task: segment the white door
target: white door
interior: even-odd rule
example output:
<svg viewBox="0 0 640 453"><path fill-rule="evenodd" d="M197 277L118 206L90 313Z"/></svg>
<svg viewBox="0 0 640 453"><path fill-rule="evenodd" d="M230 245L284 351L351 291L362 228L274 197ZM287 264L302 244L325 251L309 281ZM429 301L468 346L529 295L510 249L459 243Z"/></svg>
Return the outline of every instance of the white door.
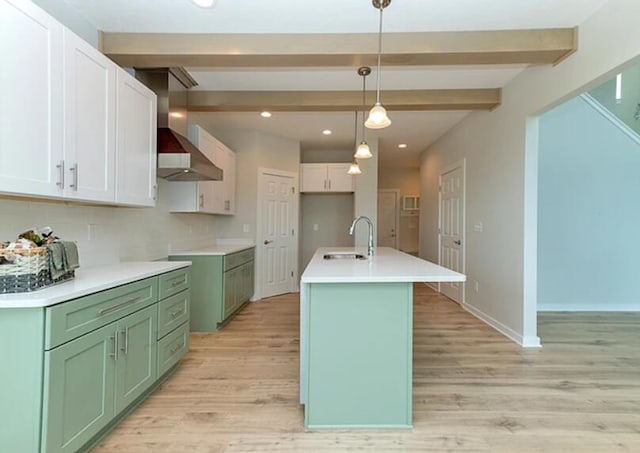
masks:
<svg viewBox="0 0 640 453"><path fill-rule="evenodd" d="M31 2L14 0L10 1L0 0L0 52L2 59L0 72L0 192L18 193L51 196L62 196L63 122L62 37L62 25L56 21Z"/></svg>
<svg viewBox="0 0 640 453"><path fill-rule="evenodd" d="M440 265L458 272L464 273L464 246L463 242L464 214L464 170L462 165L452 170L442 174L440 180ZM463 302L463 284L459 282L441 282L440 287L441 292L458 303Z"/></svg>
<svg viewBox="0 0 640 453"><path fill-rule="evenodd" d="M377 233L377 245L381 247L387 247L398 248L398 192L394 190L380 190L378 193L377 220L378 224Z"/></svg>
<svg viewBox="0 0 640 453"><path fill-rule="evenodd" d="M115 202L115 137L116 65L96 49L71 32L64 30L65 127L65 162L66 172L65 197L85 200Z"/></svg>
<svg viewBox="0 0 640 453"><path fill-rule="evenodd" d="M294 224L295 214L294 178L290 177L271 174L265 172L260 175L261 205L261 229L258 238L258 247L262 247L261 286L261 298L269 297L290 292L294 290L294 276L296 245L295 228Z"/></svg>
<svg viewBox="0 0 640 453"><path fill-rule="evenodd" d="M116 202L126 204L142 206L154 206L156 197L156 155L157 121L156 112L157 99L155 94L141 83L123 70L118 68L117 73L117 113L116 134L117 138L116 157L117 176L116 181Z"/></svg>

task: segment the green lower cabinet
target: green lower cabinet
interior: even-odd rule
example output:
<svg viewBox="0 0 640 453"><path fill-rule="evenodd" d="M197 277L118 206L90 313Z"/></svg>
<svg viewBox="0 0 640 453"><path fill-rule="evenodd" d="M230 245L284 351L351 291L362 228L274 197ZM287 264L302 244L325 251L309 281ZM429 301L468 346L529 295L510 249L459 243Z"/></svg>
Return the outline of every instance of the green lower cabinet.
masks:
<svg viewBox="0 0 640 453"><path fill-rule="evenodd" d="M115 403L117 414L131 404L155 382L157 374L157 306L152 306L128 316L118 322L118 332L119 338L116 364Z"/></svg>
<svg viewBox="0 0 640 453"><path fill-rule="evenodd" d="M190 330L198 332L214 331L254 295L254 249L251 248L227 255L178 255L169 257L171 261L192 261L190 286L191 294L191 303Z"/></svg>
<svg viewBox="0 0 640 453"><path fill-rule="evenodd" d="M114 404L115 374L116 365L115 356L115 339L118 333L115 322L45 353L43 425L42 440L43 450L49 453L66 452L75 452L108 424L115 414Z"/></svg>

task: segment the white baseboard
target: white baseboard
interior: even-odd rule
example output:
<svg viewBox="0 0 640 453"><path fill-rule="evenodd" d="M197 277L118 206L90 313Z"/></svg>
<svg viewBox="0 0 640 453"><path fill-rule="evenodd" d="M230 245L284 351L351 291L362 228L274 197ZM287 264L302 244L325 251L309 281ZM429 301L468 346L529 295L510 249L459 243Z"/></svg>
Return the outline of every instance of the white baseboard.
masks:
<svg viewBox="0 0 640 453"><path fill-rule="evenodd" d="M521 346L527 348L541 347L540 338L536 336L523 336L518 333L509 327L478 309L466 303L460 304L464 309L496 330Z"/></svg>
<svg viewBox="0 0 640 453"><path fill-rule="evenodd" d="M537 312L576 312L580 311L595 312L640 312L640 307L638 304L606 303L538 303L537 308Z"/></svg>

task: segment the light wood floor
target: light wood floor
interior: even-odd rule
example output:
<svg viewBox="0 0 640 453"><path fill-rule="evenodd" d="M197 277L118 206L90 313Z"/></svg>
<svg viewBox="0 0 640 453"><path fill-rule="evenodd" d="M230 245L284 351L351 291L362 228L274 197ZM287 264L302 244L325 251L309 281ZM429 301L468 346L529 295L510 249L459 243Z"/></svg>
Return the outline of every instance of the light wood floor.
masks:
<svg viewBox="0 0 640 453"><path fill-rule="evenodd" d="M293 294L250 304L222 331L214 334L193 334L191 350L179 370L95 449L95 453L176 452L338 452L347 451L392 452L458 451L471 452L610 452L617 451L640 452L640 314L611 314L561 313L540 315L539 330L544 348L525 351L424 285L416 285L414 321L414 429L409 431L377 430L304 432L302 408L298 403L298 294Z"/></svg>

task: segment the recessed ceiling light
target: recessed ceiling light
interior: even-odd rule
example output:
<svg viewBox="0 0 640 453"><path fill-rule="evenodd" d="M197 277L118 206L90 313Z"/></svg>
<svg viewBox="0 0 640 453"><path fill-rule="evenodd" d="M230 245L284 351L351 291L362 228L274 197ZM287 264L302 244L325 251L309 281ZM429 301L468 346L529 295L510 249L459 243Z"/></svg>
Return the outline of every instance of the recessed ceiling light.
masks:
<svg viewBox="0 0 640 453"><path fill-rule="evenodd" d="M263 111L259 114L263 117L266 118L270 118L272 116L271 112L267 111Z"/></svg>
<svg viewBox="0 0 640 453"><path fill-rule="evenodd" d="M326 129L322 131L322 134L325 135L331 135L332 133L332 131L328 129Z"/></svg>
<svg viewBox="0 0 640 453"><path fill-rule="evenodd" d="M407 148L408 146L407 144L403 143L402 143L398 145L398 148L403 149Z"/></svg>
<svg viewBox="0 0 640 453"><path fill-rule="evenodd" d="M178 118L182 118L184 115L182 113L178 112L171 112L170 115L171 117Z"/></svg>
<svg viewBox="0 0 640 453"><path fill-rule="evenodd" d="M192 0L193 3L198 6L202 8L210 8L214 7L217 2L217 0Z"/></svg>

